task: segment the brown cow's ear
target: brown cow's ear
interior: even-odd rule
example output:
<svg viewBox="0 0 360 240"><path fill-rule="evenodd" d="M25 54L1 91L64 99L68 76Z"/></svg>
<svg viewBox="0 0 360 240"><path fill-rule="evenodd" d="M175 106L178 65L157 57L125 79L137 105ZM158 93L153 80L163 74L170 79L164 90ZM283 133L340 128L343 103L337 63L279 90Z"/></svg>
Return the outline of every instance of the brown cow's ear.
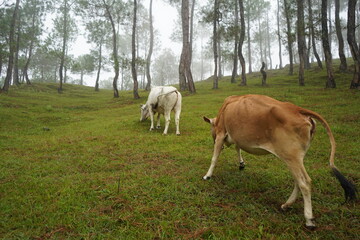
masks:
<svg viewBox="0 0 360 240"><path fill-rule="evenodd" d="M204 121L210 123L211 125L211 119L207 118L208 117L203 116Z"/></svg>

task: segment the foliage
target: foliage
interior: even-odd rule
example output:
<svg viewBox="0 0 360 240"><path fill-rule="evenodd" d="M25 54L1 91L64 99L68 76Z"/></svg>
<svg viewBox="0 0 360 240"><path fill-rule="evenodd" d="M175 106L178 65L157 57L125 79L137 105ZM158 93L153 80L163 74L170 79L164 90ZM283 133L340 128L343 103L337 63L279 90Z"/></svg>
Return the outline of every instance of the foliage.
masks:
<svg viewBox="0 0 360 240"><path fill-rule="evenodd" d="M149 121L139 122L139 105L147 99L134 100L131 92L122 92L120 98L111 99L111 91L94 92L93 88L70 85L64 87L68 90L60 95L56 94L57 85L48 83L28 86L13 87L9 93L0 95L0 198L0 238L5 239L360 239L360 214L359 201L343 204L343 195L341 187L329 172L328 165L330 146L325 130L319 124L311 147L305 159L305 165L313 181L313 205L318 228L314 231L309 231L304 228L303 205L301 199L287 212L281 212L280 205L286 200L293 188L292 178L283 163L273 156L255 156L244 153L247 168L242 171L238 171L236 151L232 148L224 148L213 177L209 182L201 179L209 167L213 145L208 125L202 121L202 116L214 117L226 96L248 94L265 94L283 101L288 101L320 113L329 122L337 142L337 151L335 163L344 174L359 186L360 182L359 144L360 116L357 104L360 100L360 92L347 89L351 73L336 73L337 89L324 89L326 72L314 68L305 72L307 85L301 88L297 84L297 76L287 76L288 69L280 71L268 71L268 87L261 87L261 74L256 73L249 75L247 88L231 84L228 77L219 81L219 90L212 90L212 80L198 82L196 95L183 94L183 109L180 122L182 136L175 136L174 122L170 123L169 136L162 136L160 129L149 133Z"/></svg>

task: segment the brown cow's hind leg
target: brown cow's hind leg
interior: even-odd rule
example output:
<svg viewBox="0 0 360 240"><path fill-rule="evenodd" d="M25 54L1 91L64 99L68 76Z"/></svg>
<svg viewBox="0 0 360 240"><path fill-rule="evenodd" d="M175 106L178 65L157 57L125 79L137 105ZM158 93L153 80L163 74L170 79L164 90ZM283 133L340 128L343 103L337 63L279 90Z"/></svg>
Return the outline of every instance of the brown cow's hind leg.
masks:
<svg viewBox="0 0 360 240"><path fill-rule="evenodd" d="M304 204L304 214L306 222L306 227L310 229L314 229L315 225L313 221L313 216L311 198L311 179L308 175L304 167L302 159L299 159L287 162L291 172L303 196ZM293 194L289 197L291 198ZM286 202L285 205L286 207Z"/></svg>
<svg viewBox="0 0 360 240"><path fill-rule="evenodd" d="M207 180L211 178L213 171L219 156L223 146L224 142L224 136L219 136L219 134L216 138L215 142L214 147L213 157L212 158L210 167L207 173L203 178L205 180Z"/></svg>
<svg viewBox="0 0 360 240"><path fill-rule="evenodd" d="M293 191L289 198L281 207L282 210L285 210L291 205L295 202L299 194L299 188L296 182L295 182Z"/></svg>

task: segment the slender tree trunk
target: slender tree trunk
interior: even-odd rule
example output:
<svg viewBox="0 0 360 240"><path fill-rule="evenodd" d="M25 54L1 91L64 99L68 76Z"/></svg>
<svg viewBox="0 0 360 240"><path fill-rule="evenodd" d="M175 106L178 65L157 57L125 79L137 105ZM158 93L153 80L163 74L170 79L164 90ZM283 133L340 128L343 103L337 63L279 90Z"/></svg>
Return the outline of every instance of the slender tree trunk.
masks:
<svg viewBox="0 0 360 240"><path fill-rule="evenodd" d="M250 6L246 6L248 7L247 10L248 17L247 18L247 39L248 45L247 43L248 51L248 59L249 69L249 73L252 73L252 66L251 45L250 27Z"/></svg>
<svg viewBox="0 0 360 240"><path fill-rule="evenodd" d="M289 75L293 75L293 38L291 29L291 25L290 8L288 2L288 0L284 0L284 10L286 21L287 31L286 29L287 38L287 42L288 46L287 46L289 54L289 63L290 61Z"/></svg>
<svg viewBox="0 0 360 240"><path fill-rule="evenodd" d="M305 41L305 34L304 13L304 9L303 0L297 0L297 29L298 47L299 61L300 59L299 70L299 83L300 87L305 85L304 80L305 57L306 57L305 50L306 46Z"/></svg>
<svg viewBox="0 0 360 240"><path fill-rule="evenodd" d="M19 11L17 19L17 25L16 44L16 49L14 58L15 56L14 62L14 66L13 81L15 85L19 86L20 84L19 67L19 60L20 42L21 35L20 28L20 19L21 11Z"/></svg>
<svg viewBox="0 0 360 240"><path fill-rule="evenodd" d="M118 88L117 87L117 83L119 75L119 63L117 49L117 37L115 25L109 7L104 0L103 1L103 2L105 6L107 14L107 18L108 17L112 27L112 31L113 37L112 36L113 44L113 53L114 67L115 75L113 80L113 84L114 98L118 98L119 96Z"/></svg>
<svg viewBox="0 0 360 240"><path fill-rule="evenodd" d="M152 9L152 4L153 0L150 0L149 12L149 16L150 34L150 45L147 57L146 64L146 71L147 83L145 89L146 91L150 91L152 82L150 70L151 60L153 50L154 34L153 28Z"/></svg>
<svg viewBox="0 0 360 240"><path fill-rule="evenodd" d="M347 65L346 58L344 52L344 42L341 29L341 24L339 15L340 9L340 2L339 0L335 0L335 24L336 32L338 40L338 47L340 62L340 68L339 66L340 71L346 71L347 69Z"/></svg>
<svg viewBox="0 0 360 240"><path fill-rule="evenodd" d="M347 40L350 47L351 52L354 62L355 67L354 72L354 74L350 85L350 89L353 89L360 88L360 55L359 48L356 41L356 37L355 33L356 27L355 21L356 17L355 13L356 7L356 0L349 0L348 3L348 15L347 30L348 28L347 35Z"/></svg>
<svg viewBox="0 0 360 240"><path fill-rule="evenodd" d="M311 37L311 41L313 52L314 55L317 61L317 64L320 69L323 69L322 62L317 51L315 37L315 32L313 19L312 6L312 1L310 0L308 0L308 7L309 21L309 25Z"/></svg>
<svg viewBox="0 0 360 240"><path fill-rule="evenodd" d="M239 14L238 5L238 1L236 0L235 3L235 26L236 30L235 33L235 37L233 59L233 67L231 79L231 83L236 83L236 77L238 73L238 54L239 36Z"/></svg>
<svg viewBox="0 0 360 240"><path fill-rule="evenodd" d="M63 36L62 49L60 57L59 75L60 81L60 82L58 90L59 93L62 93L63 89L64 75L63 77L64 72L64 68L66 52L67 38L68 33L67 26L68 22L67 20L68 8L68 4L67 0L64 0L63 18Z"/></svg>
<svg viewBox="0 0 360 240"><path fill-rule="evenodd" d="M99 91L99 86L100 74L102 66L102 40L101 40L99 44L99 57L98 64L97 75L95 85L95 91Z"/></svg>
<svg viewBox="0 0 360 240"><path fill-rule="evenodd" d="M246 86L247 84L246 76L245 61L242 50L245 37L245 24L244 9L243 0L239 0L240 19L240 36L238 50L238 56L240 61L241 67L241 81L240 85L242 86Z"/></svg>
<svg viewBox="0 0 360 240"><path fill-rule="evenodd" d="M282 69L283 68L282 59L282 46L281 42L280 25L280 0L277 0L277 32L278 38L279 54L279 69Z"/></svg>
<svg viewBox="0 0 360 240"><path fill-rule="evenodd" d="M182 51L180 59L179 70L179 80L180 90L184 91L188 89L187 81L186 76L187 78L186 71L186 63L188 56L187 57L188 45L188 40L189 42L188 36L189 32L188 31L188 23L187 25L189 14L189 0L182 0L181 11L182 31Z"/></svg>
<svg viewBox="0 0 360 240"><path fill-rule="evenodd" d="M138 93L138 83L137 79L136 62L136 33L137 15L137 0L134 0L133 24L132 33L132 59L131 63L132 71L132 75L134 84L133 89L133 93L134 99L139 99L140 97Z"/></svg>
<svg viewBox="0 0 360 240"><path fill-rule="evenodd" d="M193 22L194 16L195 4L195 0L192 1L192 2L190 18L191 19L190 24L190 31L188 47L188 58L187 62L186 69L188 88L190 93L196 93L195 85L194 82L191 69L192 57L192 53L193 35L193 26L194 20Z"/></svg>
<svg viewBox="0 0 360 240"><path fill-rule="evenodd" d="M260 56L260 60L261 62L265 61L264 57L263 44L263 36L261 28L260 17L258 19L259 38L259 44Z"/></svg>
<svg viewBox="0 0 360 240"><path fill-rule="evenodd" d="M266 85L267 74L265 70L266 65L265 62L262 62L262 66L260 70L260 71L262 75L262 86L266 86L267 84Z"/></svg>
<svg viewBox="0 0 360 240"><path fill-rule="evenodd" d="M266 43L267 42L268 55L270 67L271 70L273 68L272 63L272 59L270 39L271 38L269 29L270 29L269 23L270 21L269 16L267 11L266 15L267 19L266 23L267 27L266 30L267 38L265 39L267 39Z"/></svg>
<svg viewBox="0 0 360 240"><path fill-rule="evenodd" d="M336 84L334 79L332 65L332 57L330 48L328 32L327 23L328 18L327 17L327 0L322 0L321 13L322 33L322 42L325 56L325 60L327 71L327 77L326 88L335 88Z"/></svg>
<svg viewBox="0 0 360 240"><path fill-rule="evenodd" d="M1 91L7 92L9 90L11 79L12 79L14 55L15 51L15 44L14 39L15 31L15 27L17 16L19 9L20 0L16 0L16 2L13 14L10 25L9 42L9 49L10 49L8 61L7 74L5 78L4 84Z"/></svg>
<svg viewBox="0 0 360 240"><path fill-rule="evenodd" d="M213 29L213 44L214 62L214 73L213 78L214 76L213 83L213 89L218 89L218 52L217 45L218 47L217 41L218 35L217 26L218 10L219 12L218 5L218 0L214 0L214 10Z"/></svg>

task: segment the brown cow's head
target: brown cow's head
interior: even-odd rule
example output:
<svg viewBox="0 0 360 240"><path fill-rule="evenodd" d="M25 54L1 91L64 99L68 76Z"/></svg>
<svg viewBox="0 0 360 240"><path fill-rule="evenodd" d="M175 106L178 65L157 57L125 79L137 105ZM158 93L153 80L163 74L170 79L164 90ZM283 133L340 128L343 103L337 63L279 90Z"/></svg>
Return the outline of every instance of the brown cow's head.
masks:
<svg viewBox="0 0 360 240"><path fill-rule="evenodd" d="M211 131L214 142L215 142L216 136L215 125L216 118L211 118L211 119L204 116L203 118L205 122L207 122L211 124Z"/></svg>

